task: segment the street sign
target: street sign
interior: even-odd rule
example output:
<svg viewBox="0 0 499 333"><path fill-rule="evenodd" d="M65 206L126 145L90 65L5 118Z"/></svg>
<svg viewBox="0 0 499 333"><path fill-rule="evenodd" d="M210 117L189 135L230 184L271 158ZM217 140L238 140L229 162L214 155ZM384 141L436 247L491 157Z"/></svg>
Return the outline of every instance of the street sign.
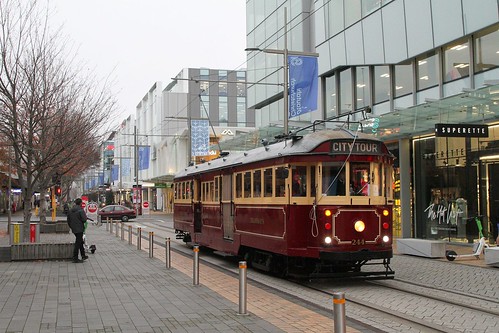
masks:
<svg viewBox="0 0 499 333"><path fill-rule="evenodd" d="M144 201L142 205L142 211L143 215L146 214L150 214L150 210L149 203L148 201Z"/></svg>
<svg viewBox="0 0 499 333"><path fill-rule="evenodd" d="M88 212L92 214L97 212L98 207L96 203L92 202L88 204Z"/></svg>

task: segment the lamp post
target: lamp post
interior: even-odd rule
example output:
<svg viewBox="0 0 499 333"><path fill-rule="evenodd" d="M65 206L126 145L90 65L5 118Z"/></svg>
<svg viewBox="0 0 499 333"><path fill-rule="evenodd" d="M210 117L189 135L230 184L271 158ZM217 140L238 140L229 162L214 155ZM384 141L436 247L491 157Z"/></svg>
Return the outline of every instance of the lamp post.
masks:
<svg viewBox="0 0 499 333"><path fill-rule="evenodd" d="M288 55L301 56L310 56L317 57L320 55L314 52L292 51L288 50L287 43L287 9L285 6L284 11L284 49L280 50L274 49L262 49L253 47L251 48L246 48L245 51L260 51L265 53L278 54L283 54L284 83L283 91L284 117L284 121L283 125L284 135L288 134L289 113L288 98L289 91L288 82L289 77L288 64Z"/></svg>

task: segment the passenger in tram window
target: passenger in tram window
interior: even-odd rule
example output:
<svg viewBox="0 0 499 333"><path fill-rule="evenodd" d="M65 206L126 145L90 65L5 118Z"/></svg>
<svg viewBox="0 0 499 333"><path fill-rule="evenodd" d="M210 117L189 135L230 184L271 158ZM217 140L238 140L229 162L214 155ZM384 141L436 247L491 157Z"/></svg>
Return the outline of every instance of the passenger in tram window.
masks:
<svg viewBox="0 0 499 333"><path fill-rule="evenodd" d="M307 189L306 186L307 172L307 168L304 166L297 166L296 168L292 169L292 195L302 197L306 196Z"/></svg>
<svg viewBox="0 0 499 333"><path fill-rule="evenodd" d="M293 196L304 196L302 192L301 178L299 174L298 173L294 173L293 175L293 179L292 188Z"/></svg>

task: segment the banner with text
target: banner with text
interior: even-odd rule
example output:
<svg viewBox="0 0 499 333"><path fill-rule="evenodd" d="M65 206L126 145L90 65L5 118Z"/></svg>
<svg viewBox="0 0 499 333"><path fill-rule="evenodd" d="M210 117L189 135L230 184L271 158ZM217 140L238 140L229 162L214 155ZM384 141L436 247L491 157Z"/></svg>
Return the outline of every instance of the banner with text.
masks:
<svg viewBox="0 0 499 333"><path fill-rule="evenodd" d="M312 111L317 110L318 88L318 65L316 57L304 56L288 56L289 72L289 103L288 118L293 118Z"/></svg>

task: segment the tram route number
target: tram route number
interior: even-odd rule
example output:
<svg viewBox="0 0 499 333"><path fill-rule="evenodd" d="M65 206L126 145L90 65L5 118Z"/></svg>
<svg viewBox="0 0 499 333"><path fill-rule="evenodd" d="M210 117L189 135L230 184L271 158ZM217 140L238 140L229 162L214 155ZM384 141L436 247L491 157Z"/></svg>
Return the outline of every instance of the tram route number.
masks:
<svg viewBox="0 0 499 333"><path fill-rule="evenodd" d="M365 240L363 239L352 239L351 242L352 245L365 245Z"/></svg>

